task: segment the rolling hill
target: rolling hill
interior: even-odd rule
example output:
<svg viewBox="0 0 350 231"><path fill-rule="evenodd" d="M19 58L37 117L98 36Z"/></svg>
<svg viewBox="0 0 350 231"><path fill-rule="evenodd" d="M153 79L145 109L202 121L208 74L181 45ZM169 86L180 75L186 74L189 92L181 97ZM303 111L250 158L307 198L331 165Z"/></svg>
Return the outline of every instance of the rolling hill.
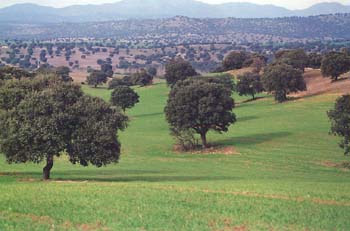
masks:
<svg viewBox="0 0 350 231"><path fill-rule="evenodd" d="M296 17L249 19L228 18L216 19L205 18L207 19L190 18L180 16L164 19L149 19L145 20L137 19L100 22L40 24L16 23L8 23L0 22L0 38L8 38L31 39L35 38L44 39L67 38L79 38L83 37L96 38L119 38L132 39L139 38L143 39L156 38L182 38L188 42L194 37L206 42L211 35L216 42L218 37L232 38L238 34L241 39L247 39L247 37L254 35L259 36L264 35L273 36L277 39L284 38L328 40L331 39L350 39L350 14L337 14L335 15L327 15L304 17ZM257 41L262 42L261 38Z"/></svg>
<svg viewBox="0 0 350 231"><path fill-rule="evenodd" d="M79 22L104 21L125 19L166 18L177 16L184 16L196 18L223 18L227 17L244 18L270 18L296 16L308 16L325 14L344 13L350 13L350 6L343 5L339 3L321 3L304 10L289 10L285 8L272 5L261 5L249 3L242 3L208 4L193 0L179 0L175 1L153 0L124 0L111 4L91 5L76 5L63 8L55 8L31 4L18 4L6 8L0 9L0 22L40 23Z"/></svg>

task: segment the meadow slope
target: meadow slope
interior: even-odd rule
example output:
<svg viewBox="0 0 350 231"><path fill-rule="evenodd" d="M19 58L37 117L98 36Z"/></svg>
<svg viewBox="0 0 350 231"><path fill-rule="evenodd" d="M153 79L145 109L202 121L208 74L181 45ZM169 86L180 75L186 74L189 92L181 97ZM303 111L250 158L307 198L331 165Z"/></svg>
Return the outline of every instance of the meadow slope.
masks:
<svg viewBox="0 0 350 231"><path fill-rule="evenodd" d="M3 157L0 157L0 230L215 230L348 230L350 223L349 217L350 211L350 171L333 166L347 160L337 145L339 139L328 135L329 125L326 113L332 106L337 96L336 94L322 94L280 104L276 104L271 96L253 102L243 103L247 98L234 95L237 105L234 111L239 119L226 134L209 133L209 142L228 147L234 147L238 154L230 155L177 154L172 151L174 141L170 136L163 112L168 90L165 84L159 83L154 86L136 89L141 97L141 102L133 109L127 112L131 119L130 126L120 136L122 144L122 156L119 164L98 169L93 167L86 168L72 165L64 158L56 160L52 173L53 180L49 182L40 181L42 165L27 164L15 165L7 165ZM89 94L108 99L111 92L102 88L94 89L84 86L84 90Z"/></svg>

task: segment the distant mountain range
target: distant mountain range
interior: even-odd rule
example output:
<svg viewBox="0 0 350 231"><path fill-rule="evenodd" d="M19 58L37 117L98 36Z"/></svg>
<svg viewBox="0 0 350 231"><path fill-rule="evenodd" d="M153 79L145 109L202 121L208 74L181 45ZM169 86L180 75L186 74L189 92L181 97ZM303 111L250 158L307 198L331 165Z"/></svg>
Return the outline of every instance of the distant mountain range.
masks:
<svg viewBox="0 0 350 231"><path fill-rule="evenodd" d="M0 22L0 39L37 39L74 38L114 38L130 40L153 40L162 41L164 38L171 42L179 43L196 43L227 42L240 41L260 43L276 41L286 41L323 40L350 39L350 13L347 14L325 15L302 17L262 18L253 19L231 18L203 18L203 19L178 16L172 18L158 19L134 19L99 22L63 23L37 23L35 24Z"/></svg>
<svg viewBox="0 0 350 231"><path fill-rule="evenodd" d="M297 16L306 16L341 13L350 13L350 6L330 2L317 4L309 8L302 10L289 10L285 8L272 5L260 5L249 3L232 3L218 4L214 5L192 0L124 0L111 4L93 5L78 5L61 8L57 8L42 6L34 4L19 4L0 9L0 22L31 23L50 23L73 22L88 22L107 21L129 19L144 19L167 18L178 16L185 16L195 18L225 18L229 17L240 18L271 18Z"/></svg>

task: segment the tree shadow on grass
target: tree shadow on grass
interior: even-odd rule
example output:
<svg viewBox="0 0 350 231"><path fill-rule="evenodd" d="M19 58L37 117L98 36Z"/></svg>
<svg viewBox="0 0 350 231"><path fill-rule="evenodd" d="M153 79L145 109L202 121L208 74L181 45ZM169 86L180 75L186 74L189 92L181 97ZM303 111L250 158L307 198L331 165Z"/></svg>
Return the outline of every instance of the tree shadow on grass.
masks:
<svg viewBox="0 0 350 231"><path fill-rule="evenodd" d="M144 114L136 115L132 116L135 118L140 118L149 117L162 115L165 113L161 112L157 112L155 113Z"/></svg>
<svg viewBox="0 0 350 231"><path fill-rule="evenodd" d="M111 170L95 169L97 170L87 169L81 169L65 171L57 169L58 170L53 169L51 173L51 181L68 182L117 182L121 183L126 182L179 182L202 181L232 180L240 180L236 177L222 176L213 176L193 175L189 176L185 175L176 175L176 172L172 171L160 170L161 171L139 170L118 170L120 169ZM38 171L39 172L6 172L0 173L3 176L12 176L16 178L20 181L26 181L26 179L35 179L36 182L41 180L42 173Z"/></svg>
<svg viewBox="0 0 350 231"><path fill-rule="evenodd" d="M152 183L159 182L182 182L203 181L207 181L230 180L237 180L241 179L237 177L219 176L197 176L175 175L171 175L167 176L161 175L141 175L137 176L121 176L93 177L75 176L77 177L57 178L53 177L52 181L83 182L117 182L121 183L126 182L154 182Z"/></svg>
<svg viewBox="0 0 350 231"><path fill-rule="evenodd" d="M292 134L289 132L276 132L274 133L266 133L254 134L246 136L241 136L233 137L226 139L218 141L217 143L223 145L231 145L248 146L260 144L266 142L280 138L283 138L288 136Z"/></svg>
<svg viewBox="0 0 350 231"><path fill-rule="evenodd" d="M237 122L244 122L254 120L260 118L256 116L246 116L244 117L239 117L237 118Z"/></svg>

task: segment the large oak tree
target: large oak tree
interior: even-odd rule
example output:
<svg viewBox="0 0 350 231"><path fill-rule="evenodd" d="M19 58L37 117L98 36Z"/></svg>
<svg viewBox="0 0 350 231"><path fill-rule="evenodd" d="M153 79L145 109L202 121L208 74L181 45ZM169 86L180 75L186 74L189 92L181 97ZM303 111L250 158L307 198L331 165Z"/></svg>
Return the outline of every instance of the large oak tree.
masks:
<svg viewBox="0 0 350 231"><path fill-rule="evenodd" d="M342 137L344 139L340 142L339 146L344 149L344 151L345 155L346 155L350 154L350 95L345 95L339 98L338 98L334 107L335 108L328 112L328 115L331 121L331 133L338 136Z"/></svg>
<svg viewBox="0 0 350 231"><path fill-rule="evenodd" d="M306 90L306 84L304 80L302 70L296 69L289 65L282 63L275 63L277 64L272 64L266 67L263 74L262 79L263 85L266 91L274 93L275 100L279 102L283 102L287 100L287 94Z"/></svg>
<svg viewBox="0 0 350 231"><path fill-rule="evenodd" d="M84 95L79 86L69 83L64 83L60 80L53 78L48 78L29 82L16 81L1 88L8 88L8 92L21 92L20 97L8 104L2 104L0 110L0 151L4 153L9 163L22 163L29 162L40 163L46 160L46 164L43 170L43 179L50 179L50 172L53 166L54 158L66 154L69 156L69 161L75 164L78 163L85 166L91 164L100 167L107 164L117 162L120 154L120 144L117 138L117 131L125 128L127 119L123 114L113 108L101 99Z"/></svg>
<svg viewBox="0 0 350 231"><path fill-rule="evenodd" d="M222 84L211 82L203 78L193 78L182 81L180 81L171 89L165 110L166 118L169 123L171 128L175 128L177 130L192 130L199 134L201 137L203 147L208 147L206 136L208 131L212 130L220 132L224 132L228 131L229 126L236 121L235 114L231 111L234 107L234 101L231 96L232 91Z"/></svg>

